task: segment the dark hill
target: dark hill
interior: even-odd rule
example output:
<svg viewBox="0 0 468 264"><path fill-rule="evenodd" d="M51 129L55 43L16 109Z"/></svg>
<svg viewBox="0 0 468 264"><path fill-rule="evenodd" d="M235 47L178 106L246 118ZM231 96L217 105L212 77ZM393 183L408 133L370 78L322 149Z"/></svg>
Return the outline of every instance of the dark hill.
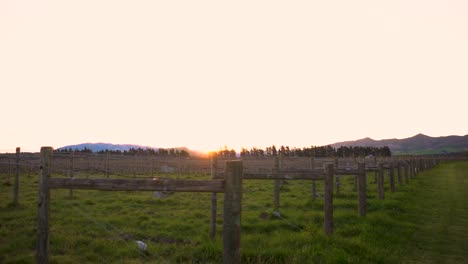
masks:
<svg viewBox="0 0 468 264"><path fill-rule="evenodd" d="M71 149L76 151L80 151L86 149L84 148L89 149L93 152L106 151L104 150L115 151L127 151L131 149L131 148L136 149L140 148L145 149L151 149L158 150L158 148L128 144L120 144L100 143L80 143L82 144L71 145L65 146L57 149L60 150L64 150Z"/></svg>
<svg viewBox="0 0 468 264"><path fill-rule="evenodd" d="M388 146L394 154L441 154L454 153L468 151L468 135L461 136L432 137L422 134L418 134L412 137L401 139L394 139L374 140L370 138L365 138L353 141L338 142L331 145L336 148L343 146L360 146L379 147Z"/></svg>

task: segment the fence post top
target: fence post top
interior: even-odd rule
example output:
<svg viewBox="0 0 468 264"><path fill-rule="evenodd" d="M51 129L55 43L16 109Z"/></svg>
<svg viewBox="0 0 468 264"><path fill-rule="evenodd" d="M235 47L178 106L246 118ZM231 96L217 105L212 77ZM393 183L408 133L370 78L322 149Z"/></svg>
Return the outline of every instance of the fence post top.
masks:
<svg viewBox="0 0 468 264"><path fill-rule="evenodd" d="M334 170L335 164L333 163L327 163L323 165L325 166L324 167L325 171L329 171L333 172Z"/></svg>
<svg viewBox="0 0 468 264"><path fill-rule="evenodd" d="M44 146L42 147L41 148L41 152L52 152L53 151L53 147L48 146Z"/></svg>

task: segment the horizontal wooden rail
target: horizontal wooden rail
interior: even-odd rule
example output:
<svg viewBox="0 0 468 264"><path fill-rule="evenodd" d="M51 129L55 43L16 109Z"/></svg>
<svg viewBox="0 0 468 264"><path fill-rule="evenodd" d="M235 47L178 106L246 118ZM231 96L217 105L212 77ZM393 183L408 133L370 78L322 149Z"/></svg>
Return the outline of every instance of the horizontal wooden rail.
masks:
<svg viewBox="0 0 468 264"><path fill-rule="evenodd" d="M271 180L324 180L324 175L323 171L319 173L317 172L310 172L306 173L306 172L283 173L278 174L272 173L244 173L243 179ZM224 174L220 173L216 174L215 179L222 179L224 178Z"/></svg>
<svg viewBox="0 0 468 264"><path fill-rule="evenodd" d="M73 178L49 178L48 185L49 189L57 189L61 188L68 189L107 190L105 191L164 191L187 192L224 192L224 180L179 180L175 179L153 180L131 179L95 179Z"/></svg>
<svg viewBox="0 0 468 264"><path fill-rule="evenodd" d="M337 168L339 169L335 169L335 175L356 175L360 174L359 170L356 168Z"/></svg>
<svg viewBox="0 0 468 264"><path fill-rule="evenodd" d="M324 173L324 169L320 168L312 169L301 169L287 168L285 169L279 169L278 173L310 173L314 174L323 175Z"/></svg>

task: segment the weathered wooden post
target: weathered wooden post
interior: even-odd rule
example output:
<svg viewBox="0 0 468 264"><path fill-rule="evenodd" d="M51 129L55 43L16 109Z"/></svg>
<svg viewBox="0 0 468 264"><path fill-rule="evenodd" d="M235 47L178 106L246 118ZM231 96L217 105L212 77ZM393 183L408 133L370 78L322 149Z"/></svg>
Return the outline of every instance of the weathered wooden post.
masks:
<svg viewBox="0 0 468 264"><path fill-rule="evenodd" d="M234 263L236 264L241 262L240 246L241 226L241 212L243 167L243 161L226 161L225 168L225 183L224 206L223 235L223 264L229 264Z"/></svg>
<svg viewBox="0 0 468 264"><path fill-rule="evenodd" d="M37 236L36 259L36 263L41 264L48 264L49 231L49 211L50 191L48 187L48 179L50 176L50 171L52 159L53 147L42 147L40 156L41 158L40 176L39 183L38 208L38 223Z"/></svg>
<svg viewBox="0 0 468 264"><path fill-rule="evenodd" d="M275 179L274 184L274 209L275 211L279 211L280 197L281 180L279 179ZM274 165L273 172L276 178L278 178L279 174L279 162L280 164L279 157L277 156L275 156L274 161Z"/></svg>
<svg viewBox="0 0 468 264"><path fill-rule="evenodd" d="M360 216L366 216L367 212L367 184L365 167L365 163L358 163L358 192L359 212Z"/></svg>
<svg viewBox="0 0 468 264"><path fill-rule="evenodd" d="M324 202L324 227L325 233L330 236L333 232L333 198L334 166L333 164L326 164L324 169L325 171L325 179Z"/></svg>
<svg viewBox="0 0 468 264"><path fill-rule="evenodd" d="M316 180L312 180L312 186L311 190L312 194L312 199L315 200L316 196L317 198L316 185ZM310 169L313 170L315 169L315 160L312 156L310 159Z"/></svg>
<svg viewBox="0 0 468 264"><path fill-rule="evenodd" d="M356 175L353 175L354 179L353 177L353 191L357 191L358 187L358 177L360 176ZM358 164L357 158L355 156L354 158L354 163L357 164Z"/></svg>
<svg viewBox="0 0 468 264"><path fill-rule="evenodd" d="M137 156L135 152L133 159L132 169L133 173L133 177L136 178L136 174L137 160Z"/></svg>
<svg viewBox="0 0 468 264"><path fill-rule="evenodd" d="M106 156L106 167L105 171L106 175L106 178L109 178L109 162L110 152L107 151Z"/></svg>
<svg viewBox="0 0 468 264"><path fill-rule="evenodd" d="M391 192L395 192L395 187L394 170L394 164L393 162L389 162L389 172L390 188Z"/></svg>
<svg viewBox="0 0 468 264"><path fill-rule="evenodd" d="M398 183L401 187L402 183L402 175L401 166L402 166L400 161L398 161L397 166L397 175Z"/></svg>
<svg viewBox="0 0 468 264"><path fill-rule="evenodd" d="M86 153L86 155L85 153L83 157L82 155L84 154L80 154L79 156L86 161L87 167L86 179L87 178L89 178L90 172L89 174L90 170L90 155Z"/></svg>
<svg viewBox="0 0 468 264"><path fill-rule="evenodd" d="M74 178L74 150L71 150L73 151L69 154L71 155L70 159L69 176L70 178ZM69 196L72 197L73 195L73 189L69 189Z"/></svg>
<svg viewBox="0 0 468 264"><path fill-rule="evenodd" d="M13 203L15 208L19 207L18 206L19 187L19 176L20 164L19 166L20 160L20 147L17 147L16 150L16 170L15 174L14 193L14 199Z"/></svg>
<svg viewBox="0 0 468 264"><path fill-rule="evenodd" d="M90 171L91 169L91 154L87 153L86 155L87 165L87 170ZM89 173L85 174L88 175L85 177L89 178Z"/></svg>
<svg viewBox="0 0 468 264"><path fill-rule="evenodd" d="M384 199L384 176L383 163L379 163L378 166L378 175L377 179L378 189L378 196L380 200Z"/></svg>
<svg viewBox="0 0 468 264"><path fill-rule="evenodd" d="M217 193L211 193L211 207L210 228L210 238L214 239L216 235L216 227L217 207ZM218 159L217 158L216 153L212 153L210 158L211 176L212 180L216 177L217 169L217 163Z"/></svg>
<svg viewBox="0 0 468 264"><path fill-rule="evenodd" d="M424 170L423 165L421 159L416 159L418 160L414 160L414 167L419 171L417 172L422 171Z"/></svg>
<svg viewBox="0 0 468 264"><path fill-rule="evenodd" d="M410 160L410 176L409 174L410 179L413 179L415 175L415 168L416 170L415 162L414 160Z"/></svg>
<svg viewBox="0 0 468 264"><path fill-rule="evenodd" d="M340 178L337 174L335 177L336 177L336 194L339 195L340 193L340 187L341 181L340 183ZM338 158L335 158L334 160L335 165L334 165L336 170L337 169L339 168L339 163Z"/></svg>
<svg viewBox="0 0 468 264"><path fill-rule="evenodd" d="M408 166L409 166L407 161L405 161L404 166L404 174L405 184L408 184L409 183L408 172L408 168L409 170Z"/></svg>
<svg viewBox="0 0 468 264"><path fill-rule="evenodd" d="M419 161L420 165L417 167L419 167L418 172L421 171L425 170L426 169L423 162L423 159L420 159Z"/></svg>
<svg viewBox="0 0 468 264"><path fill-rule="evenodd" d="M10 183L11 175L11 159L9 154L8 157L8 173L7 182Z"/></svg>
<svg viewBox="0 0 468 264"><path fill-rule="evenodd" d="M284 157L283 153L280 153L279 156L279 161L278 170L282 170L280 169L284 168ZM285 181L284 179L280 179L279 182L280 182L279 186L279 190L281 190L283 188Z"/></svg>
<svg viewBox="0 0 468 264"><path fill-rule="evenodd" d="M182 164L180 152L175 155L177 155L177 159L178 173L178 177L180 177L182 173Z"/></svg>

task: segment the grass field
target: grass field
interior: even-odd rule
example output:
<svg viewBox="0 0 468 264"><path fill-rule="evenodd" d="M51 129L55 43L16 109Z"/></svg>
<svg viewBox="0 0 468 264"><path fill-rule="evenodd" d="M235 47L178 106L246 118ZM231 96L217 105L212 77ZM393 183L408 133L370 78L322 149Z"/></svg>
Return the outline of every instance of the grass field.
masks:
<svg viewBox="0 0 468 264"><path fill-rule="evenodd" d="M392 195L386 187L386 198L383 202L376 199L377 190L372 175L368 173L368 217L360 218L357 212L357 194L353 189L352 178L343 178L341 192L334 200L334 217L335 233L328 238L323 231L322 199L311 200L311 183L307 181L287 181L281 192L281 217L273 215L273 181L244 180L241 250L243 263L463 263L468 257L468 203L466 203L468 162L444 163L434 169L421 174L408 185L397 186L397 192ZM53 190L51 194L50 263L220 263L222 259L222 194L218 194L218 231L216 240L211 241L208 236L210 205L210 194L196 193L178 193L163 199L154 198L152 192L112 192L75 190L71 199L68 190ZM34 263L36 232L37 176L21 177L20 194L20 206L17 210L12 207L12 184L6 184L4 175L0 175L0 263ZM147 252L139 250L134 240L140 240L148 244ZM179 178L208 179L208 175L183 175ZM320 194L323 187L319 181L318 188Z"/></svg>

